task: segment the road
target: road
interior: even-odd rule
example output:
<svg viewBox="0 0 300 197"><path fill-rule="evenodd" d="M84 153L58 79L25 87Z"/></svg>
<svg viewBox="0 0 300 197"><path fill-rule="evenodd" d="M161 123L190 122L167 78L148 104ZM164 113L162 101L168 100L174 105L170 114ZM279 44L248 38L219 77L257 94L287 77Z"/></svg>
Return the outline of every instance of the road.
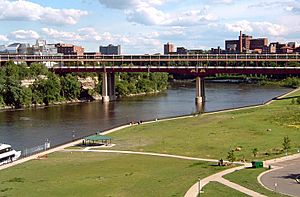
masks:
<svg viewBox="0 0 300 197"><path fill-rule="evenodd" d="M295 179L298 176L300 176L300 158L299 158L292 160L288 161L284 161L273 164L274 165L276 165L277 169L270 171L270 172L263 175L262 176L260 180L266 187L277 192L288 195L300 197L300 184L297 183ZM274 186L277 185L276 187Z"/></svg>

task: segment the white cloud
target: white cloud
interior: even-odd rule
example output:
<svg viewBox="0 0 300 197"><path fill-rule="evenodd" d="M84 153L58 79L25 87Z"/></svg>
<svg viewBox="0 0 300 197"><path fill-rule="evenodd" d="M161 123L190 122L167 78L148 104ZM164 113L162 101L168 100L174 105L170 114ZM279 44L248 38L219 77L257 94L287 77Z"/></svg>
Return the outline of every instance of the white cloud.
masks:
<svg viewBox="0 0 300 197"><path fill-rule="evenodd" d="M109 8L127 10L125 9L130 9L135 8L153 6L157 5L161 5L172 0L99 0L99 2Z"/></svg>
<svg viewBox="0 0 300 197"><path fill-rule="evenodd" d="M267 0L269 1L262 2L256 3L258 4L253 4L249 6L250 8L259 9L261 8L266 9L274 9L272 10L280 9L293 14L299 15L300 13L300 1L298 0L287 0L283 1L275 0Z"/></svg>
<svg viewBox="0 0 300 197"><path fill-rule="evenodd" d="M220 4L231 4L235 2L235 0L214 0L211 2L215 3Z"/></svg>
<svg viewBox="0 0 300 197"><path fill-rule="evenodd" d="M63 40L65 41L82 40L80 36L80 35L77 34L73 32L64 31L60 31L55 29L49 28L42 28L42 32L47 36L58 41L62 41Z"/></svg>
<svg viewBox="0 0 300 197"><path fill-rule="evenodd" d="M148 1L144 0L130 0L126 1L122 0L113 0L115 1L107 0L99 0L99 2L109 8L124 10L126 16L128 21L132 22L146 25L171 26L186 26L206 24L211 21L217 20L217 17L213 15L208 13L208 7L204 7L203 9L197 10L192 10L172 12L167 12L158 8L158 6L162 5L170 1L171 2L175 0L152 0Z"/></svg>
<svg viewBox="0 0 300 197"><path fill-rule="evenodd" d="M21 40L25 41L37 39L40 37L38 33L32 30L16 30L18 31L14 31L9 34L8 37L11 40Z"/></svg>
<svg viewBox="0 0 300 197"><path fill-rule="evenodd" d="M250 33L254 33L253 32L261 34L261 35L278 36L286 35L288 32L288 28L282 25L272 23L268 22L252 22L245 20L241 21L239 21L235 23L229 23L225 24L225 26L228 31L237 32L241 31Z"/></svg>
<svg viewBox="0 0 300 197"><path fill-rule="evenodd" d="M0 20L5 20L28 21L36 21L49 24L64 25L71 25L75 24L79 21L81 17L87 15L88 13L87 11L83 11L75 9L56 9L49 7L44 7L36 3L25 0L9 1L11 0L0 0Z"/></svg>
<svg viewBox="0 0 300 197"><path fill-rule="evenodd" d="M137 34L127 35L111 34L110 32L106 32L100 33L96 29L89 27L85 27L87 28L82 28L75 32L61 31L56 29L48 28L43 28L42 30L44 37L54 42L60 42L67 43L80 44L84 43L86 45L87 42L92 43L97 43L97 45L118 44L122 45L123 48L125 48L124 52L133 50L137 53L141 53L145 51L154 52L161 51L161 47L162 45L158 38L156 33L152 34Z"/></svg>
<svg viewBox="0 0 300 197"><path fill-rule="evenodd" d="M3 35L0 35L0 41L3 42L7 42L8 40L7 36Z"/></svg>

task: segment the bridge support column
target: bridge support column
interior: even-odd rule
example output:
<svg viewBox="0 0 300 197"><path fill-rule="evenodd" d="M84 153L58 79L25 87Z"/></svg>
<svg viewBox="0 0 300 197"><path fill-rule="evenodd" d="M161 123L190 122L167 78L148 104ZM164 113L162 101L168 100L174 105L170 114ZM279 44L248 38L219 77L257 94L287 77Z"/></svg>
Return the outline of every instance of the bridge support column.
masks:
<svg viewBox="0 0 300 197"><path fill-rule="evenodd" d="M198 77L196 79L196 98L195 100L196 104L201 104L205 102L205 83L204 78Z"/></svg>
<svg viewBox="0 0 300 197"><path fill-rule="evenodd" d="M115 77L114 73L109 73L105 72L103 73L102 86L102 99L103 103L108 103L106 102L112 101L116 99L115 88Z"/></svg>

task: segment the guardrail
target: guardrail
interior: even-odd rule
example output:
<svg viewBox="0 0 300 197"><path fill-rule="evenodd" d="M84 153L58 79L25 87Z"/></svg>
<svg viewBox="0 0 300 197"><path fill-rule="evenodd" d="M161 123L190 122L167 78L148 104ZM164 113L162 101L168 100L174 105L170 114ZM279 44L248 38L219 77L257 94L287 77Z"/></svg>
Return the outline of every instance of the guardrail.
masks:
<svg viewBox="0 0 300 197"><path fill-rule="evenodd" d="M131 55L14 55L6 54L4 55L0 55L0 61L47 61L52 61L56 62L63 61L87 61L110 62L122 62L147 61L154 62L187 61L300 61L300 57L299 54L207 54L185 55Z"/></svg>

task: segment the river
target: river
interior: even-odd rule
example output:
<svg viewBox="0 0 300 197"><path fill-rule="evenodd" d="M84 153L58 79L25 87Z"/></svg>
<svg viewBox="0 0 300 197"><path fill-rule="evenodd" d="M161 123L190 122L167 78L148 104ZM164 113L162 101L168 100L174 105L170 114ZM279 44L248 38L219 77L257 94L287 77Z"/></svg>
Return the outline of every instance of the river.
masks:
<svg viewBox="0 0 300 197"><path fill-rule="evenodd" d="M190 114L197 111L194 100L195 94L195 88L191 87L172 87L165 92L156 95L125 98L119 101L113 102L105 105L100 102L62 105L36 109L32 109L13 111L6 111L0 112L0 142L11 144L15 149L22 150L43 144L47 138L50 140L52 146L72 141L73 137L77 138L101 131L132 121L147 120L151 119ZM204 110L206 112L251 105L260 104L289 91L291 89L275 87L261 87L256 85L236 84L206 83L206 96L207 100Z"/></svg>

